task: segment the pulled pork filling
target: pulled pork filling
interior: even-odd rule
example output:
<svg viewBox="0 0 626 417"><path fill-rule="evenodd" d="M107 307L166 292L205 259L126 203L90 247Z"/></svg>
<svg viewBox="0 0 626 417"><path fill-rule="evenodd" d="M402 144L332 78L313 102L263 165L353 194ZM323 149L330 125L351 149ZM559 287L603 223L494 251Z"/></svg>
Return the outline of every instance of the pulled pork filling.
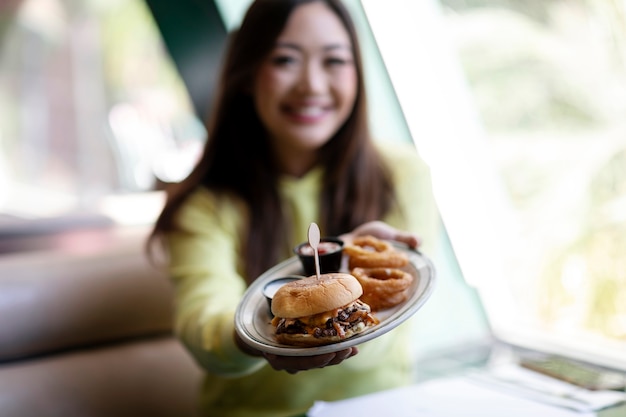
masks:
<svg viewBox="0 0 626 417"><path fill-rule="evenodd" d="M369 306L357 299L355 302L340 308L313 316L298 318L274 318L273 323L276 327L276 334L310 334L316 338L337 336L344 337L346 332L361 325L366 326L369 324L377 324L378 320L371 315L371 310Z"/></svg>

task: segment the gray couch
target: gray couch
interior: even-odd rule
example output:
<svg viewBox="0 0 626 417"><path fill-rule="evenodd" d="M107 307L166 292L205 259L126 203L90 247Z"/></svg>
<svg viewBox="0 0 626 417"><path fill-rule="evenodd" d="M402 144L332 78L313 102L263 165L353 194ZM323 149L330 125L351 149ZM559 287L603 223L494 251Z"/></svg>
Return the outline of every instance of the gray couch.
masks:
<svg viewBox="0 0 626 417"><path fill-rule="evenodd" d="M97 237L89 236L64 242L51 249L0 255L0 415L4 417L27 417L172 416L181 417L193 415L201 376L200 370L172 334L172 290L165 276L148 263L143 251L145 229L128 231L111 231Z"/></svg>

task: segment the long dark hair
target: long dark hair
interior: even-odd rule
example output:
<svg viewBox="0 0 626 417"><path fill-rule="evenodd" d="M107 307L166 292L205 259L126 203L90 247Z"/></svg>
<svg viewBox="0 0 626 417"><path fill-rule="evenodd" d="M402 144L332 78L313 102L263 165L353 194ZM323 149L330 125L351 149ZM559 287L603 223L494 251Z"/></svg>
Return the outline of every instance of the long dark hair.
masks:
<svg viewBox="0 0 626 417"><path fill-rule="evenodd" d="M340 235L367 221L380 219L390 208L394 195L389 174L374 146L369 133L361 54L354 24L348 12L339 0L256 0L250 7L239 29L231 35L221 75L213 112L207 120L208 139L201 159L188 177L168 189L166 204L155 225L149 243L163 233L176 228L175 215L187 196L199 185L217 192L228 192L236 195L244 201L249 209L245 254L246 280L250 283L260 274L280 260L281 253L286 246L289 227L283 214L277 187L278 170L272 154L267 132L257 115L250 92L260 65L272 50L290 15L295 8L303 4L320 1L327 5L341 20L350 36L358 78L358 91L353 111L344 124L319 152L319 163L324 169L320 206L320 226L326 235Z"/></svg>

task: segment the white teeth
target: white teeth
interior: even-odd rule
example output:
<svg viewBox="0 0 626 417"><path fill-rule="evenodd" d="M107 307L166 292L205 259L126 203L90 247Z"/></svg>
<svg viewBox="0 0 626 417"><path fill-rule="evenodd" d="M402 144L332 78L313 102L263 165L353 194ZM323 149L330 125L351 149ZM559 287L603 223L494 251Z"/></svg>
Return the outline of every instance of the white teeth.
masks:
<svg viewBox="0 0 626 417"><path fill-rule="evenodd" d="M323 109L321 107L315 106L313 107L304 107L296 109L293 110L295 114L307 117L315 117L320 115L323 113Z"/></svg>

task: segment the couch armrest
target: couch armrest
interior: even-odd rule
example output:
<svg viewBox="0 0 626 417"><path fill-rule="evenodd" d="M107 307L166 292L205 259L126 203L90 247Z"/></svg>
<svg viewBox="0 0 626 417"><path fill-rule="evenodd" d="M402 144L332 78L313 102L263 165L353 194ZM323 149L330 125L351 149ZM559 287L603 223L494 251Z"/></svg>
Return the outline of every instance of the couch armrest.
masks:
<svg viewBox="0 0 626 417"><path fill-rule="evenodd" d="M161 337L70 352L46 358L41 358L0 365L0 414L4 417L36 416L41 417L135 417L139 416L162 417L186 417L195 415L202 373L178 341L172 337Z"/></svg>
<svg viewBox="0 0 626 417"><path fill-rule="evenodd" d="M24 358L67 349L92 345L97 343L172 332L172 287L163 273L150 265L143 251L145 234L130 238L125 237L123 242L112 241L109 245L90 252L55 250L40 251L0 256L0 362Z"/></svg>

